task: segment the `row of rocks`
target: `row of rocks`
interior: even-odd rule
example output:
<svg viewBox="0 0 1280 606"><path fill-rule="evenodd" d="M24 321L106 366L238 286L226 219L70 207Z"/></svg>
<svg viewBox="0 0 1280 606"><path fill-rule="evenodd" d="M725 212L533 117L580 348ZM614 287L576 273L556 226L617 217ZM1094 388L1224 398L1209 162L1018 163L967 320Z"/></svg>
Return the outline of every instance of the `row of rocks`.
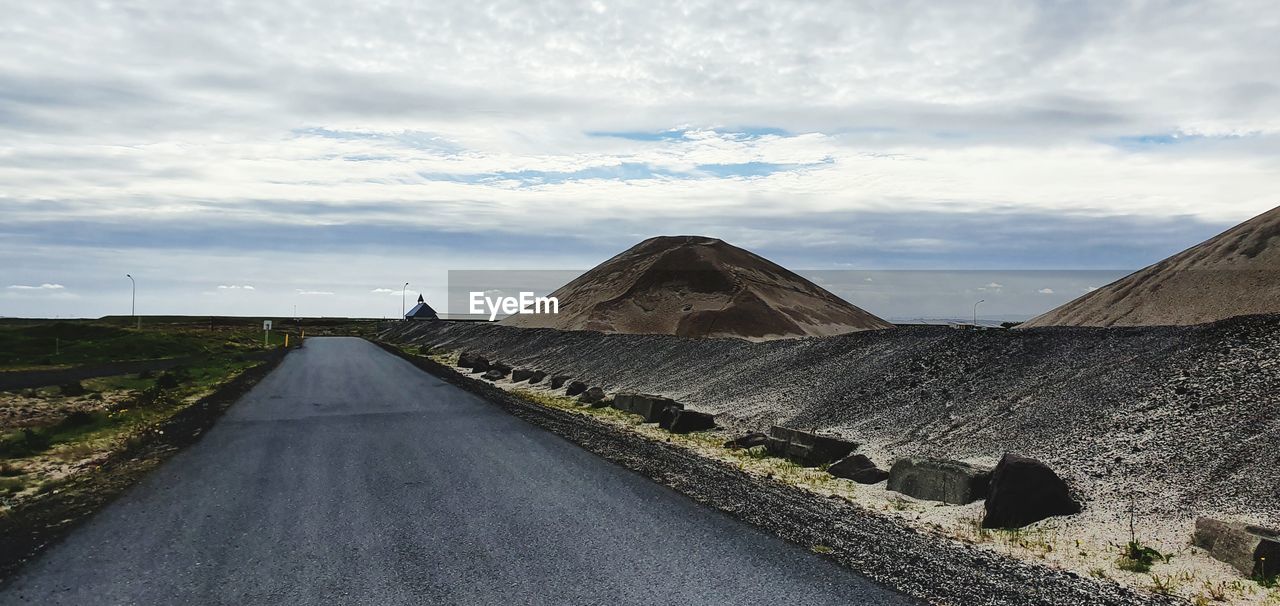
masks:
<svg viewBox="0 0 1280 606"><path fill-rule="evenodd" d="M829 474L864 484L876 484L887 480L887 489L916 498L960 505L986 499L983 526L989 528L1013 528L1025 526L1048 517L1078 513L1080 509L1065 482L1045 464L1030 458L1007 452L994 469L946 459L911 457L896 460L888 471L881 469L865 454L853 454L860 444L839 438L775 426L769 434L751 433L725 443L726 448L750 448L763 446L769 454L787 459L806 467L826 466Z"/></svg>
<svg viewBox="0 0 1280 606"><path fill-rule="evenodd" d="M597 408L609 406L622 411L640 415L646 423L658 423L659 427L678 434L711 429L715 427L714 415L685 409L681 404L669 398L647 394L633 393L620 393L609 399L601 386L591 386L565 375L551 376L550 387L555 391L565 386L565 396L577 397L579 402ZM461 352L456 366L476 372L483 372L482 379L497 381L509 375L513 383L526 381L530 384L538 384L547 377L547 373L541 370L514 368L500 362L491 362L484 356L470 352Z"/></svg>

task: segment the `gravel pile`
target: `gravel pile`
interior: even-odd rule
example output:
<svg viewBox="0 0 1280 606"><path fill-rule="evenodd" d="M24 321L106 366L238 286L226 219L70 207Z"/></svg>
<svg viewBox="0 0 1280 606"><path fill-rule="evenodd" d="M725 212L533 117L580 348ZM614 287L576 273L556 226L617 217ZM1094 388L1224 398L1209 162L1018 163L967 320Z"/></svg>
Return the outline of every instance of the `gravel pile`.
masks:
<svg viewBox="0 0 1280 606"><path fill-rule="evenodd" d="M1133 591L1118 584L1032 564L912 529L898 520L838 499L816 498L813 494L778 481L755 476L674 445L651 440L586 417L531 404L480 380L467 379L425 358L412 358L411 362L454 384L477 393L515 415L558 434L588 450L662 483L699 501L801 545L824 548L823 553L875 581L933 604L978 604L994 606L1086 606L1171 606L1182 602L1176 598Z"/></svg>
<svg viewBox="0 0 1280 606"><path fill-rule="evenodd" d="M471 350L508 364L572 376L609 391L636 390L672 397L695 409L716 413L720 422L754 430L776 424L832 431L865 444L862 451L881 461L909 455L937 456L993 463L1006 450L1045 460L1080 492L1088 507L1127 511L1131 497L1140 516L1244 515L1264 525L1280 525L1280 485L1274 472L1280 465L1280 406L1280 316L1254 316L1195 326L1118 328L1051 327L1022 330L963 331L945 327L911 327L827 337L754 343L732 339L691 339L660 335L631 335L516 328L482 323L416 323L397 327L382 336L389 341Z"/></svg>

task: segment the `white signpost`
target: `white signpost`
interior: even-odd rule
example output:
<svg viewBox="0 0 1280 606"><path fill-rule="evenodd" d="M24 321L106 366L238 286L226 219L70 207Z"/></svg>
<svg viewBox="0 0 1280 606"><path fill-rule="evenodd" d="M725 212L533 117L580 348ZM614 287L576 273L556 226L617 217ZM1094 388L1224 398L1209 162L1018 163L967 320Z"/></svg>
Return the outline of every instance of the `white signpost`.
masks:
<svg viewBox="0 0 1280 606"><path fill-rule="evenodd" d="M272 327L272 320L263 320L264 340L264 347L269 346L269 333Z"/></svg>

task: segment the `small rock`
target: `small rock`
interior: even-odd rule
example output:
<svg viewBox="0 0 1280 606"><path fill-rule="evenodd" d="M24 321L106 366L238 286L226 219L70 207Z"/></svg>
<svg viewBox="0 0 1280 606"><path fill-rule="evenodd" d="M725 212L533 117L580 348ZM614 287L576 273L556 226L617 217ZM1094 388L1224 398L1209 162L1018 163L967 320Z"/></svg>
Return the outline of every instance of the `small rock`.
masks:
<svg viewBox="0 0 1280 606"><path fill-rule="evenodd" d="M572 397L584 393L588 387L584 382L575 380L569 383L566 391L566 395Z"/></svg>
<svg viewBox="0 0 1280 606"><path fill-rule="evenodd" d="M491 366L487 358L477 355L472 358L471 365L467 368L471 368L472 372L485 372L489 370Z"/></svg>
<svg viewBox="0 0 1280 606"><path fill-rule="evenodd" d="M723 447L731 449L745 449L754 447L767 445L769 438L766 434L758 432L752 432L740 437L725 442Z"/></svg>
<svg viewBox="0 0 1280 606"><path fill-rule="evenodd" d="M529 384L537 384L541 382L547 375L544 371L538 370L533 370L528 380Z"/></svg>
<svg viewBox="0 0 1280 606"><path fill-rule="evenodd" d="M714 419L714 415L685 409L675 409L673 418L668 429L673 433L681 434L711 429L715 427Z"/></svg>
<svg viewBox="0 0 1280 606"><path fill-rule="evenodd" d="M492 369L485 372L482 376L483 379L491 381L496 381L502 379L506 374L496 369Z"/></svg>
<svg viewBox="0 0 1280 606"><path fill-rule="evenodd" d="M1081 508L1071 497L1066 483L1050 468L1040 461L1011 453L1006 453L992 472L982 526L986 528L1019 528L1049 517L1079 513Z"/></svg>
<svg viewBox="0 0 1280 606"><path fill-rule="evenodd" d="M659 411L657 421L659 429L660 428L669 430L675 418L677 412L683 408L682 406L671 406L669 407L663 408Z"/></svg>
<svg viewBox="0 0 1280 606"><path fill-rule="evenodd" d="M528 369L519 368L511 370L511 378L512 382L520 382L528 380L533 375L533 371Z"/></svg>
<svg viewBox="0 0 1280 606"><path fill-rule="evenodd" d="M504 376L512 372L512 367L499 361L495 361L490 365L490 369L495 370L499 372Z"/></svg>
<svg viewBox="0 0 1280 606"><path fill-rule="evenodd" d="M552 389L559 389L567 382L572 378L566 375L556 375L551 378L551 382L550 384Z"/></svg>
<svg viewBox="0 0 1280 606"><path fill-rule="evenodd" d="M867 456L860 454L853 454L831 465L826 471L833 476L852 480L862 484L874 484L886 480L889 472L879 469Z"/></svg>
<svg viewBox="0 0 1280 606"><path fill-rule="evenodd" d="M601 387L594 386L582 392L578 399L582 402L592 404L599 403L603 401L605 394ZM572 390L572 384L570 389Z"/></svg>

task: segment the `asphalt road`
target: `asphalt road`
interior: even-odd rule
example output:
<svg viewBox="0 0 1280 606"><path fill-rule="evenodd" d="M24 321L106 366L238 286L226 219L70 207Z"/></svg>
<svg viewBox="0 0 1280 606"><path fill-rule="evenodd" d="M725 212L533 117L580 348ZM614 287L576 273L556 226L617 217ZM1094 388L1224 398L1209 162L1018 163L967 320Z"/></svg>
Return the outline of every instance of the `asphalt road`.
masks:
<svg viewBox="0 0 1280 606"><path fill-rule="evenodd" d="M178 455L20 572L0 595L0 603L71 604L722 604L909 604L914 603L806 550L755 529L582 450L357 338L312 338L232 408L203 439Z"/></svg>

